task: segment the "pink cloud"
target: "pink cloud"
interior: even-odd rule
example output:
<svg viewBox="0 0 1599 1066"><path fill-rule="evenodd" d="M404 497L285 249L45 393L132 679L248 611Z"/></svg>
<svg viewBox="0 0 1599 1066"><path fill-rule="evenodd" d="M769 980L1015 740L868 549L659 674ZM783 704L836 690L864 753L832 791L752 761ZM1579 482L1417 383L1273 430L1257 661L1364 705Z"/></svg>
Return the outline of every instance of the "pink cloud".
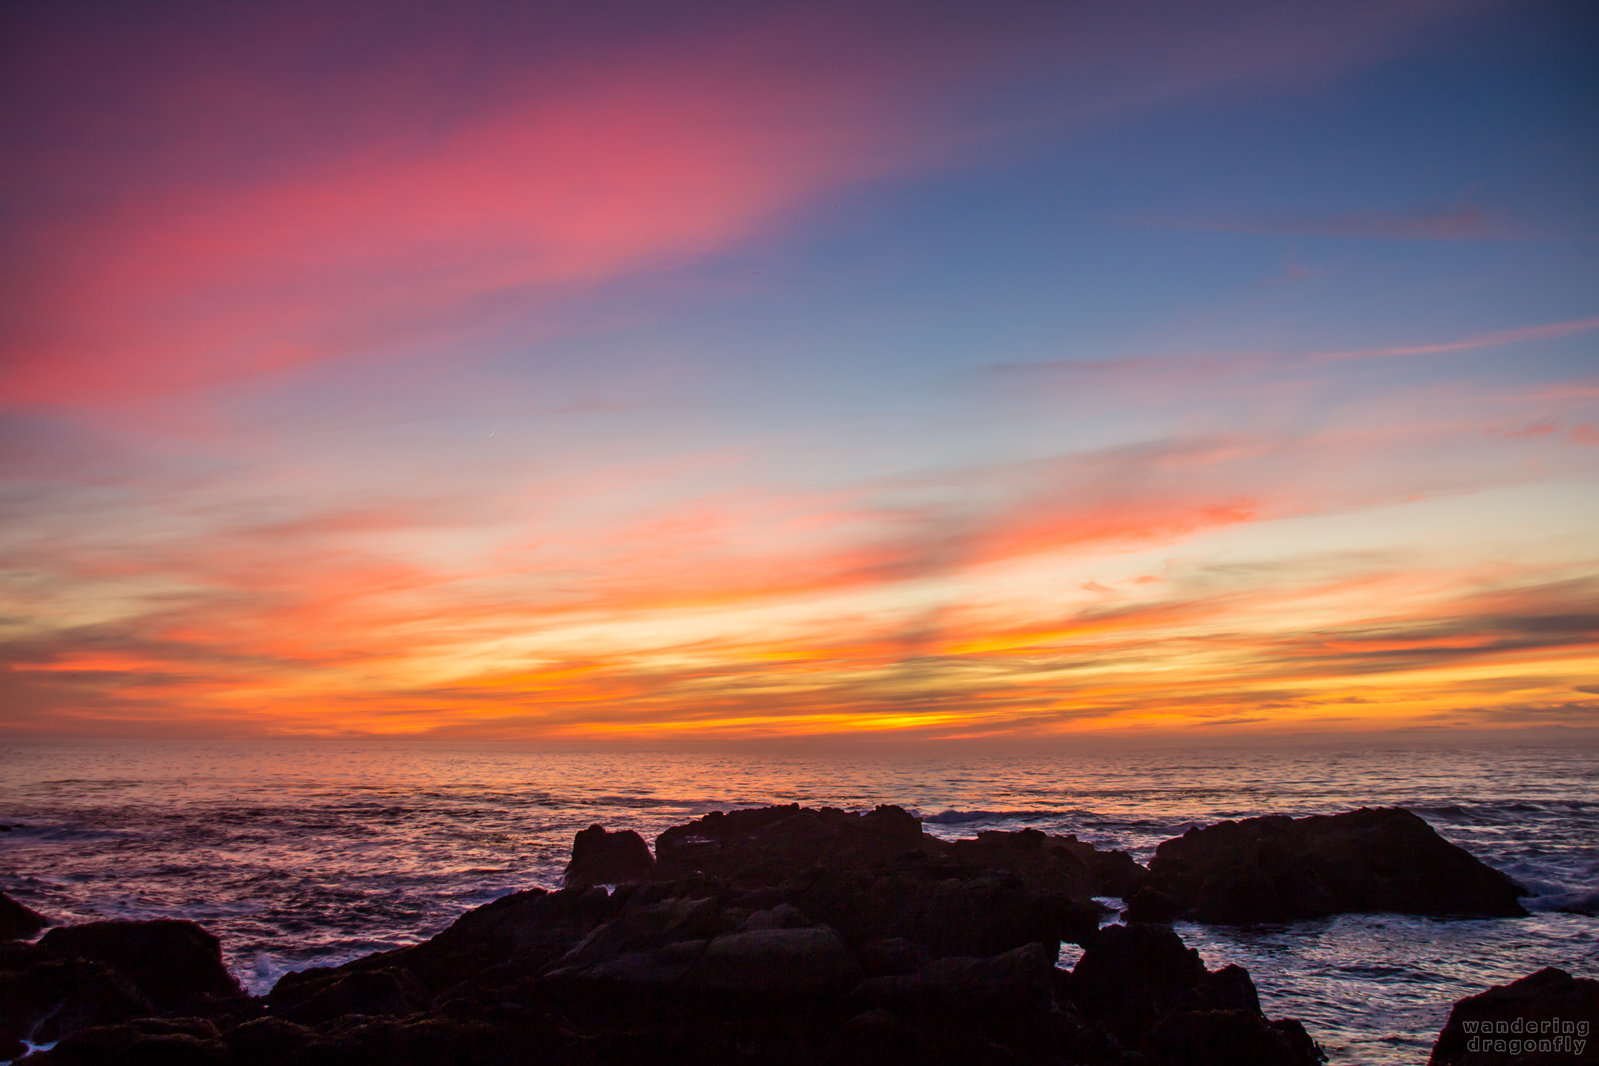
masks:
<svg viewBox="0 0 1599 1066"><path fill-rule="evenodd" d="M22 185L33 197L18 243L27 262L10 280L20 309L1 343L0 398L16 403L106 406L156 394L450 337L465 324L536 313L573 289L683 263L748 239L848 186L1024 147L1043 129L1096 121L1218 85L1325 75L1366 60L1449 6L1416 0L1344 5L1310 17L1246 3L1197 36L1167 27L1168 7L1030 10L1000 18L953 16L908 21L852 6L737 11L736 17L593 39L572 55L546 48L539 14L481 26L422 7L396 15L381 5L306 5L209 12L172 27L129 16L86 29L73 22L24 49L18 81L39 98L16 119ZM1017 113L1004 88L1047 74L1059 80L1059 102Z"/></svg>
<svg viewBox="0 0 1599 1066"><path fill-rule="evenodd" d="M1395 357L1436 354L1564 338L1599 329L1599 316L1582 319L1475 334L1447 341L1424 344L1331 351L1312 353L1308 358L1332 360Z"/></svg>

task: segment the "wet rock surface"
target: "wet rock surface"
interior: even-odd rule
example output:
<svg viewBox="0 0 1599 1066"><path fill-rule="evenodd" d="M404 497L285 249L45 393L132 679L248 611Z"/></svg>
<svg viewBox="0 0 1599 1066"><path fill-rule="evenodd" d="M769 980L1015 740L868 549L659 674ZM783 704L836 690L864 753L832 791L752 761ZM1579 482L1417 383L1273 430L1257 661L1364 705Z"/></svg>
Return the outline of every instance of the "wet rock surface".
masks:
<svg viewBox="0 0 1599 1066"><path fill-rule="evenodd" d="M1322 1054L1298 1022L1265 1018L1249 975L1234 965L1211 971L1163 920L1205 894L1171 871L1208 870L1181 847L1170 856L1191 862L1147 873L1126 855L1029 830L950 842L928 836L912 814L889 806L863 814L789 806L711 815L661 834L653 855L637 835L594 828L578 835L565 889L518 892L473 910L422 944L285 976L265 997L246 997L222 967L216 939L188 922L102 922L52 929L36 943L0 942L0 1062L29 1042L57 1044L27 1061L49 1066L63 1063L388 1064L806 1063L1250 1064L1296 1066L1322 1061ZM1103 909L1090 897L1114 894L1140 901L1128 923L1098 928ZM1379 867L1385 886L1360 899L1379 899L1394 884L1428 877ZM1055 966L1063 939L1086 947L1072 971Z"/></svg>

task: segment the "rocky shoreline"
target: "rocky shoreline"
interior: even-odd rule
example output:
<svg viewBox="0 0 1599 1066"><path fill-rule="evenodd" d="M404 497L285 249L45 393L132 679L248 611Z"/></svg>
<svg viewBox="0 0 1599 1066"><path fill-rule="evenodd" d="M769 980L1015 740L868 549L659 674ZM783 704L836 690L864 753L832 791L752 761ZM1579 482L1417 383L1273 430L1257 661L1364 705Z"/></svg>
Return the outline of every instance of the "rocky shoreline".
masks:
<svg viewBox="0 0 1599 1066"><path fill-rule="evenodd" d="M1418 816L1393 808L1300 819L1261 817L1195 829L1160 846L1146 869L1126 854L1030 829L942 841L897 806L861 813L790 806L716 813L659 834L653 850L636 832L595 827L577 834L563 889L520 891L467 913L438 935L413 946L284 976L265 996L248 997L225 968L217 939L189 921L113 921L46 929L48 920L0 894L0 1059L57 1064L426 1064L771 1063L987 1063L1296 1066L1325 1060L1300 1022L1263 1015L1250 974L1235 965L1210 970L1169 926L1174 918L1236 925L1377 910L1442 917L1524 915L1516 883L1440 837ZM1558 1023L1599 1017L1599 983L1548 970L1458 1003L1434 1051L1432 1063L1599 1062L1593 1041L1545 1060L1539 1041L1503 1040L1484 1051L1482 1027L1510 1017ZM1110 912L1095 896L1129 901L1119 924L1100 925ZM1071 970L1056 966L1062 941L1084 948Z"/></svg>

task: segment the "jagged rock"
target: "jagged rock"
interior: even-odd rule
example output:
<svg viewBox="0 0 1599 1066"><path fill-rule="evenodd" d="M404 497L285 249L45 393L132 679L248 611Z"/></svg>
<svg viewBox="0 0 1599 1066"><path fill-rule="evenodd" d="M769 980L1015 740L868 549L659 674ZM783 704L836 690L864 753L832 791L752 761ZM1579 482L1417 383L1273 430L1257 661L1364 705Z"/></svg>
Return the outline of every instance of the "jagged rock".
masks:
<svg viewBox="0 0 1599 1066"><path fill-rule="evenodd" d="M714 898L676 899L631 908L612 920L597 927L557 961L556 968L581 970L629 953L644 952L672 943L685 940L705 940L721 932L721 914Z"/></svg>
<svg viewBox="0 0 1599 1066"><path fill-rule="evenodd" d="M316 972L298 981L281 981L273 990L269 1002L275 1014L291 1021L312 1025L337 1019L347 1015L405 1015L420 1009L429 999L425 988L414 974L400 966L378 969Z"/></svg>
<svg viewBox="0 0 1599 1066"><path fill-rule="evenodd" d="M1051 1004L1051 980L1057 949L1045 944L1032 944L989 958L944 957L933 961L910 974L873 977L862 982L851 995L864 1009L887 1009L900 1013L936 1013L982 1012L986 1014L1047 1011Z"/></svg>
<svg viewBox="0 0 1599 1066"><path fill-rule="evenodd" d="M862 971L837 935L831 929L813 928L751 930L717 937L709 942L700 958L684 978L683 985L692 989L745 996L802 997L839 993L860 982Z"/></svg>
<svg viewBox="0 0 1599 1066"><path fill-rule="evenodd" d="M387 1066L514 1066L551 1062L542 1045L546 1039L478 1021L434 1016L399 1018L362 1018L355 1024L337 1028L302 1048L292 1061L295 1066L353 1066L360 1063Z"/></svg>
<svg viewBox="0 0 1599 1066"><path fill-rule="evenodd" d="M1084 1014L1101 1022L1123 1043L1132 1044L1163 1015L1177 1008L1181 996L1197 988L1207 975L1198 951L1188 948L1171 928L1139 924L1107 926L1086 950L1073 969L1068 984L1070 997Z"/></svg>
<svg viewBox="0 0 1599 1066"><path fill-rule="evenodd" d="M79 1029L112 1025L153 1014L157 1009L129 978L104 964L80 958L57 958L36 947L30 961L19 953L11 953L6 962L12 967L0 973L0 1044L12 1045L25 1038L48 1043Z"/></svg>
<svg viewBox="0 0 1599 1066"><path fill-rule="evenodd" d="M1126 852L1119 850L1101 850L1069 834L1049 836L1047 847L1052 850L1062 850L1074 856L1085 865L1089 873L1092 895L1128 899L1145 883L1149 872Z"/></svg>
<svg viewBox="0 0 1599 1066"><path fill-rule="evenodd" d="M1326 1061L1326 1057L1299 1023L1292 1020L1268 1021L1257 1012L1241 1010L1179 1011L1166 1015L1140 1043L1139 1050L1149 1062L1185 1066L1309 1066Z"/></svg>
<svg viewBox="0 0 1599 1066"><path fill-rule="evenodd" d="M672 942L656 947L625 951L583 964L558 967L549 974L546 983L617 985L636 989L673 987L681 984L703 956L709 941L704 939L690 939Z"/></svg>
<svg viewBox="0 0 1599 1066"><path fill-rule="evenodd" d="M330 1066L371 1062L397 1066L591 1066L612 1061L763 1064L894 1062L942 1065L1069 1062L1089 1066L1240 1062L1309 1066L1316 1051L1297 1024L1264 1019L1249 975L1236 966L1210 973L1169 927L1141 924L1097 930L1100 908L1087 895L1126 889L1142 871L1080 842L1027 830L950 843L928 837L912 815L887 806L865 815L788 807L711 816L662 834L649 876L607 889L584 883L618 876L597 857L625 849L637 861L643 840L597 829L584 831L566 890L519 892L469 912L424 943L286 976L260 1001L196 978L195 955L221 968L215 940L189 923L101 923L52 931L37 943L0 942L0 1052L22 1034L64 1039L40 1064L187 1062L202 1066ZM1054 968L1061 938L1089 945L1072 974Z"/></svg>
<svg viewBox="0 0 1599 1066"><path fill-rule="evenodd" d="M294 1060L297 1053L315 1039L315 1034L310 1028L275 1017L261 1017L244 1022L225 1031L221 1037L232 1052L239 1066L274 1066Z"/></svg>
<svg viewBox="0 0 1599 1066"><path fill-rule="evenodd" d="M31 938L51 923L42 915L0 891L0 941Z"/></svg>
<svg viewBox="0 0 1599 1066"><path fill-rule="evenodd" d="M1297 819L1274 815L1198 828L1160 845L1150 865L1150 886L1168 895L1177 909L1201 922L1232 924L1291 921L1349 912L1387 911L1438 916L1525 916L1517 898L1523 891L1513 880L1438 836L1426 822L1408 811L1389 807Z"/></svg>
<svg viewBox="0 0 1599 1066"><path fill-rule="evenodd" d="M935 1051L925 1034L892 1012L881 1009L870 1009L855 1016L846 1023L843 1033L844 1051L837 1061L880 1064L884 1066L918 1066L936 1060Z"/></svg>
<svg viewBox="0 0 1599 1066"><path fill-rule="evenodd" d="M1482 993L1456 1002L1428 1060L1431 1066L1595 1066L1599 1063L1599 980L1576 978L1559 969L1546 968L1505 986L1494 986Z"/></svg>
<svg viewBox="0 0 1599 1066"><path fill-rule="evenodd" d="M798 928L807 924L805 917L793 904L783 902L769 909L761 909L748 914L741 925L744 930Z"/></svg>
<svg viewBox="0 0 1599 1066"><path fill-rule="evenodd" d="M1103 1024L1123 1047L1138 1047L1152 1063L1214 1066L1247 1063L1263 1066L1310 1066L1326 1059L1296 1021L1270 1021L1261 1014L1254 984L1242 967L1230 966L1208 973L1197 951L1187 948L1171 928L1150 924L1109 925L1088 949L1062 985L1082 1014Z"/></svg>
<svg viewBox="0 0 1599 1066"><path fill-rule="evenodd" d="M601 887L548 892L540 888L512 894L465 913L445 930L420 944L373 955L333 968L319 968L286 975L270 995L287 994L295 984L328 974L360 969L403 968L415 974L430 991L439 992L498 967L511 966L522 974L536 973L566 953L595 928L617 914L625 897L614 899Z"/></svg>
<svg viewBox="0 0 1599 1066"><path fill-rule="evenodd" d="M235 998L244 995L237 982L224 966L217 938L193 922L163 919L150 921L106 921L50 929L39 942L41 947L58 956L81 958L103 963L129 978L157 1006L169 1009L179 1007L198 997Z"/></svg>
<svg viewBox="0 0 1599 1066"><path fill-rule="evenodd" d="M1024 829L1016 832L984 831L975 838L947 842L947 855L954 862L974 870L989 873L1003 872L1015 875L1030 889L1080 897L1092 896L1094 885L1087 861L1065 846L1050 846L1051 838L1036 829Z"/></svg>
<svg viewBox="0 0 1599 1066"><path fill-rule="evenodd" d="M850 944L896 937L908 940L932 956L955 955L986 957L1034 942L1087 941L1097 933L1099 909L1086 900L1031 890L1015 874L972 875L970 868L934 863L912 863L876 873L811 869L783 884L749 894L740 901L755 908L789 901L812 920L831 926Z"/></svg>
<svg viewBox="0 0 1599 1066"><path fill-rule="evenodd" d="M565 871L564 880L565 886L582 888L602 884L618 884L645 879L651 874L655 864L647 844L637 832L632 830L607 831L603 826L595 825L576 834L570 860Z"/></svg>
<svg viewBox="0 0 1599 1066"><path fill-rule="evenodd" d="M903 938L884 938L865 942L856 946L856 957L866 974L873 977L913 973L928 961L924 953L911 942Z"/></svg>
<svg viewBox="0 0 1599 1066"><path fill-rule="evenodd" d="M1175 904L1167 894L1153 887L1146 885L1132 895L1122 916L1124 921L1170 924L1177 918L1178 910Z"/></svg>

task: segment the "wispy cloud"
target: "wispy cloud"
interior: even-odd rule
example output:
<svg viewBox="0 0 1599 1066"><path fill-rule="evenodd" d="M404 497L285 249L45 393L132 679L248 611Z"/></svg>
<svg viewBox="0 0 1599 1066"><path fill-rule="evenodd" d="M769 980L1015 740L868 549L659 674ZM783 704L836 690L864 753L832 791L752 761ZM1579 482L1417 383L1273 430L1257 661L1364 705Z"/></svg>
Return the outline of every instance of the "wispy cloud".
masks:
<svg viewBox="0 0 1599 1066"><path fill-rule="evenodd" d="M1464 198L1454 204L1399 212L1377 209L1342 212L1305 211L1276 214L1225 214L1186 216L1130 216L1117 220L1126 224L1152 228L1279 236L1388 241L1550 241L1595 240L1599 237L1582 238L1518 223Z"/></svg>

